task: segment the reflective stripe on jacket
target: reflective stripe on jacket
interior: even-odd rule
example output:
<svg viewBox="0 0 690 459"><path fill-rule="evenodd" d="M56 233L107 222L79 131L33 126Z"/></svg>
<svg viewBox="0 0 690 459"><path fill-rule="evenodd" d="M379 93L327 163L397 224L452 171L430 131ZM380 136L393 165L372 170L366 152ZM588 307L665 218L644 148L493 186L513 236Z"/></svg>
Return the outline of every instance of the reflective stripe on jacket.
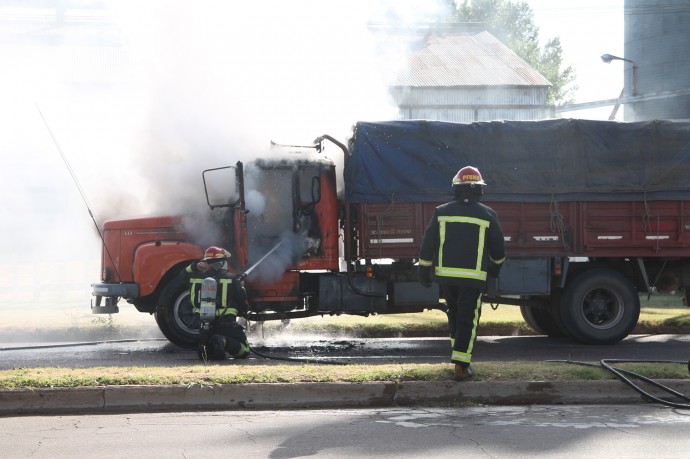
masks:
<svg viewBox="0 0 690 459"><path fill-rule="evenodd" d="M185 271L190 274L190 297L193 307L193 313L199 314L199 306L200 286L204 279L208 277L214 278L217 282L216 305L216 317L224 316L233 317L240 316L245 317L248 312L247 295L245 290L240 280L225 269L214 269L204 272L200 272L197 267L197 263L195 262L186 267Z"/></svg>
<svg viewBox="0 0 690 459"><path fill-rule="evenodd" d="M469 287L484 288L490 263L501 264L505 259L505 245L502 231L495 212L475 199L466 201L457 200L437 207L426 228L420 254L419 266L424 267L435 267L434 272L437 281L441 283L461 284Z"/></svg>
<svg viewBox="0 0 690 459"><path fill-rule="evenodd" d="M482 268L486 234L486 230L490 225L490 221L472 217L460 216L446 216L440 215L437 217L439 228L439 238L438 261L435 271L436 276L473 279L485 281L487 274ZM446 244L446 236L453 233L452 225L455 224L475 225L474 231L477 231L477 240L476 249L473 250L468 264L463 267L452 266L458 258L453 252L448 254L453 259L444 264L444 247ZM466 248L468 251L472 250L471 246Z"/></svg>

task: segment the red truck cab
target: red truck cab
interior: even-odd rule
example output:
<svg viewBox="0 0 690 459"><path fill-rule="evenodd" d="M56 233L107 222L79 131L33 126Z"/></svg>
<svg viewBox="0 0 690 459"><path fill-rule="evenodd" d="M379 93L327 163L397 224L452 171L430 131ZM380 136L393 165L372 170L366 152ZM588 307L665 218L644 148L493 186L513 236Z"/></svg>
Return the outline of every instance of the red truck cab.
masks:
<svg viewBox="0 0 690 459"><path fill-rule="evenodd" d="M132 304L140 311L154 314L161 330L170 341L182 345L191 345L197 340L198 316L193 313L189 297L189 280L184 270L191 262L201 259L206 245L220 245L232 253L232 269L238 274L249 272L244 281L250 301L250 319L261 320L310 315L305 297L300 290L300 272L306 270L338 270L338 207L334 166L329 160L256 160L245 170L243 164L204 171L203 178L210 213L203 224L194 216L163 216L108 221L103 226L102 281L92 285L92 312L96 314L118 313L118 300L123 299ZM203 242L209 227L213 226L214 240ZM259 265L252 265L273 249L272 256Z"/></svg>

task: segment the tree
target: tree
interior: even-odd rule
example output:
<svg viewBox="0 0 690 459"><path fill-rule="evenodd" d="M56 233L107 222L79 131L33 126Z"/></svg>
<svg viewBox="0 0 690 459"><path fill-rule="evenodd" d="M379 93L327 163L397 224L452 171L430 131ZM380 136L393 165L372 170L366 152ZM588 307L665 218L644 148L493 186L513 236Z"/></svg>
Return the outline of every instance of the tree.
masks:
<svg viewBox="0 0 690 459"><path fill-rule="evenodd" d="M572 95L576 88L573 84L575 77L575 70L570 66L563 68L561 43L559 36L548 40L543 49L539 47L539 29L534 23L533 12L527 3L521 1L501 0L463 0L462 3L457 2L453 22L483 22L486 29L551 82L552 86L548 92L548 104L561 105L572 102Z"/></svg>

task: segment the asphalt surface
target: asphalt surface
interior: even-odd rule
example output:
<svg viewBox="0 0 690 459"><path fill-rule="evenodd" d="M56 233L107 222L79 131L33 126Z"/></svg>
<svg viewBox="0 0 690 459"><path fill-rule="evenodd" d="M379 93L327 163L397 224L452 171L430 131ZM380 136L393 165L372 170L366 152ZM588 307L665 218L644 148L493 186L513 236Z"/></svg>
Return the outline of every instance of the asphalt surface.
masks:
<svg viewBox="0 0 690 459"><path fill-rule="evenodd" d="M180 366L195 365L199 363L195 350L180 348L163 339L100 341L70 343L16 343L0 344L0 369L60 367L75 368L137 366ZM542 336L480 336L475 344L474 357L477 362L502 361L525 361L564 360L597 361L603 359L674 360L690 360L690 335L631 335L619 343L611 345L583 345L568 339L555 339ZM270 357L336 361L361 364L394 363L449 363L450 341L446 338L379 338L371 339L281 334L267 338L249 335L250 345L261 354ZM256 357L242 362L246 365L284 363L279 360L267 360Z"/></svg>
<svg viewBox="0 0 690 459"><path fill-rule="evenodd" d="M431 405L451 406L469 404L493 405L568 404L607 404L650 403L650 399L620 380L603 381L478 381L400 382L277 384L253 384L193 386L119 386L0 390L0 415L18 415L80 413L254 409L258 410ZM543 337L480 337L475 351L478 361L506 361L508 365L523 360L572 360L595 361L603 359L690 360L690 335L634 335L613 346L584 346L565 340L556 340ZM68 367L163 365L190 365L198 362L194 351L178 348L162 340L103 343L85 343L47 347L36 343L26 346L15 344L2 347L1 369L59 366L69 361ZM395 362L408 363L432 363L447 362L447 340L439 338L419 339L337 340L298 340L293 337L287 342L266 340L253 343L256 348L272 354L313 359L340 359L353 363ZM687 397L679 398L646 385L641 388L655 397L670 400L680 408L690 407L690 380L656 381ZM268 364L268 360L253 358L242 364Z"/></svg>
<svg viewBox="0 0 690 459"><path fill-rule="evenodd" d="M0 417L0 445L4 458L59 459L168 459L172 458L203 459L236 455L246 459L284 459L307 458L330 459L410 459L431 458L438 459L479 458L522 459L529 458L548 459L637 458L688 459L690 418L686 412L650 405L540 405L518 406L402 407L254 411L242 410L109 414Z"/></svg>

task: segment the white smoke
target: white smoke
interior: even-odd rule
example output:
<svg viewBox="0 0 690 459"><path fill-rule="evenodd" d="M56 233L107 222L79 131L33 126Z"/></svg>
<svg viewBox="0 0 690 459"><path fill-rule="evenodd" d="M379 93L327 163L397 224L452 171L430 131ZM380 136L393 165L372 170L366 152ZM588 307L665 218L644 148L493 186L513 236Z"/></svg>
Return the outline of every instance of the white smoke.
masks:
<svg viewBox="0 0 690 459"><path fill-rule="evenodd" d="M201 170L250 161L258 157L274 157L279 153L268 150L271 142L307 145L318 135L330 134L345 142L355 121L362 119L389 119L396 115L386 88L386 77L381 73L368 23L374 10L369 2L267 1L255 4L218 1L158 1L140 2L119 0L108 3L112 16L126 38L125 48L135 76L126 106L133 110L137 124L128 125L126 137L127 146L117 153L118 165L107 169L110 181L123 181L129 186L105 189L98 186L92 194L98 220L143 214L185 214L185 230L202 245L219 241L214 216L207 209L201 178ZM250 211L262 212L252 207L267 199L247 187L247 203ZM330 150L341 174L344 156L339 149Z"/></svg>
<svg viewBox="0 0 690 459"><path fill-rule="evenodd" d="M262 193L255 189L251 189L246 192L245 200L246 204L246 208L250 214L257 215L263 214L266 207L266 198Z"/></svg>
<svg viewBox="0 0 690 459"><path fill-rule="evenodd" d="M206 205L200 171L273 154L269 150L270 141L302 145L310 143L318 135L329 134L345 142L356 120L389 119L395 117L367 21L384 10L377 3L363 0L229 2L223 1L112 0L106 10L77 11L80 2L54 2L64 8L64 23L51 16L53 9L19 8L16 24L34 21L46 34L38 36L32 27L0 29L0 58L4 64L0 79L0 122L6 127L0 140L3 161L0 206L3 216L0 226L0 266L6 274L0 299L4 308L24 304L50 308L68 301L89 319L90 284L99 279L100 245L89 211L100 225L106 219L165 213L185 214L185 227L194 228L198 240L216 241L214 217ZM70 167L90 206L88 210L69 171ZM339 162L343 155L337 148L326 150ZM250 204L260 210L262 196ZM49 127L45 127L36 107L44 114ZM0 7L0 15L15 15ZM391 69L390 59L383 66Z"/></svg>

